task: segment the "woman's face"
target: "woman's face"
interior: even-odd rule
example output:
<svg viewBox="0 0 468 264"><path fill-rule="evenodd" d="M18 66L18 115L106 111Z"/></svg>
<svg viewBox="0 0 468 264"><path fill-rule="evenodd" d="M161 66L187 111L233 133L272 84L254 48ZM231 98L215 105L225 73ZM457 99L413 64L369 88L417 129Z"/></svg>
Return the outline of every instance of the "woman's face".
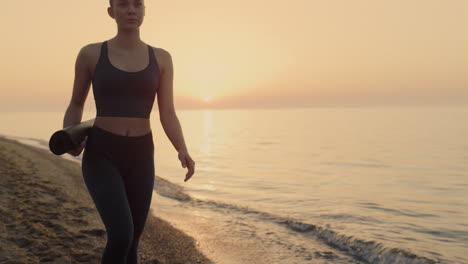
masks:
<svg viewBox="0 0 468 264"><path fill-rule="evenodd" d="M115 19L117 24L118 24L119 28L137 28L143 23L143 19L145 14L145 8L143 0L112 0L112 5L108 8L108 12L111 17Z"/></svg>

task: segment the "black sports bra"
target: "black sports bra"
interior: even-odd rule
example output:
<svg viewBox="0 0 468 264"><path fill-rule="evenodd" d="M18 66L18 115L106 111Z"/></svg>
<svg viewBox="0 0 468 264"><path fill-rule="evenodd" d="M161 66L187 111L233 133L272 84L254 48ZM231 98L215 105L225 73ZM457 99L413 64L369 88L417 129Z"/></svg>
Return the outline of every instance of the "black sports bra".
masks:
<svg viewBox="0 0 468 264"><path fill-rule="evenodd" d="M100 56L97 64L92 82L94 98L97 112L97 116L132 117L141 117L149 119L152 109L156 93L159 86L160 76L159 68L155 58L153 48L148 45L149 63L145 69L135 72L130 72L124 71L113 66L110 61L108 55L107 41L104 41L101 46Z"/></svg>

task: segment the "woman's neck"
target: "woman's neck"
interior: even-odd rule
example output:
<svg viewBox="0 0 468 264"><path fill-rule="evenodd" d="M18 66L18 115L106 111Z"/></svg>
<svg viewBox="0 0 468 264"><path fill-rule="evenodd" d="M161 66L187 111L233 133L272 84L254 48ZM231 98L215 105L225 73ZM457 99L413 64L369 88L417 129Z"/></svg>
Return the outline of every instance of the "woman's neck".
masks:
<svg viewBox="0 0 468 264"><path fill-rule="evenodd" d="M139 30L133 31L120 31L120 29L116 36L112 39L113 45L126 50L132 50L137 49L142 46L142 42L140 38Z"/></svg>

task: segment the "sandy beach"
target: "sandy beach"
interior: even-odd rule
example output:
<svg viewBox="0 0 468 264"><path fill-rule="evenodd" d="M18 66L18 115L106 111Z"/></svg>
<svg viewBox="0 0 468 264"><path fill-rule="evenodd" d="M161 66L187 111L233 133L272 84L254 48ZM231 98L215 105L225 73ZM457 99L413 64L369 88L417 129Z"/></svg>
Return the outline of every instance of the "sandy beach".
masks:
<svg viewBox="0 0 468 264"><path fill-rule="evenodd" d="M45 150L29 146L1 137L0 139L0 263L38 263L100 263L100 258L106 242L106 232L96 209L82 179L81 168L78 163L61 158ZM184 264L199 263L213 263L202 254L197 248L197 241L174 227L169 223L155 216L150 211L142 237L138 253L140 263Z"/></svg>

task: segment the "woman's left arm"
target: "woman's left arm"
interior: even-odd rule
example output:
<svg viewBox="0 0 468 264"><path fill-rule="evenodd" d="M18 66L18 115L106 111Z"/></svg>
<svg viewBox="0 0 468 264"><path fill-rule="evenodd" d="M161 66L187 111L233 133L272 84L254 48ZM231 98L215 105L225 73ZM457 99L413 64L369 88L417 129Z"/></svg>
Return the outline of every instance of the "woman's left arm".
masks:
<svg viewBox="0 0 468 264"><path fill-rule="evenodd" d="M193 176L195 164L189 154L185 142L181 126L176 114L173 99L173 68L172 57L169 52L168 52L163 49L159 49L161 50L159 58L161 70L162 70L159 88L157 94L160 119L161 123L166 134L175 148L178 152L178 157L181 162L182 167L184 168L188 167L188 171L186 175L185 182Z"/></svg>

